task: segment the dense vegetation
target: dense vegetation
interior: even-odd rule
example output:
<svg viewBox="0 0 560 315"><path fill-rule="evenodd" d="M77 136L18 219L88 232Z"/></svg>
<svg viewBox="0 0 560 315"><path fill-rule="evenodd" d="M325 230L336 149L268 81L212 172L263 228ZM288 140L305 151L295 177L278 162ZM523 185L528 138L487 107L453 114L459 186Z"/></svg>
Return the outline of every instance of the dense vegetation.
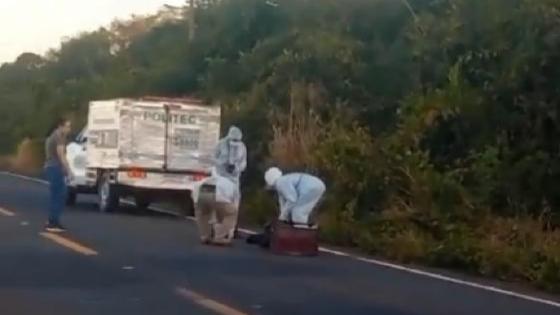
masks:
<svg viewBox="0 0 560 315"><path fill-rule="evenodd" d="M57 114L72 114L77 124L84 123L87 100L122 96L195 94L224 104L226 125L233 122L243 127L250 152L250 168L245 179L245 210L253 220L263 220L273 207L269 198L259 191L263 169L274 162L289 170L305 170L319 174L329 185L328 197L322 206L323 238L336 244L357 246L366 251L402 261L450 267L512 280L527 281L549 290L560 290L560 109L560 2L552 0L280 0L225 0L207 9L197 11L194 38L189 41L188 18L165 20L160 15L117 22L107 28L70 39L44 57L27 53L0 68L0 150L9 155L25 137L39 142Z"/></svg>

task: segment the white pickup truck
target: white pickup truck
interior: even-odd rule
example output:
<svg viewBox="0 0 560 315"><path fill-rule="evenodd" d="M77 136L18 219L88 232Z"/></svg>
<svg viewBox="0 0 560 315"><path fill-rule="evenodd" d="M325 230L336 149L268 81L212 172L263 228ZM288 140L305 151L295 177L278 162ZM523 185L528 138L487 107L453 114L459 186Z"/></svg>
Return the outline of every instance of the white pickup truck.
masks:
<svg viewBox="0 0 560 315"><path fill-rule="evenodd" d="M67 147L67 157L74 176L69 183L68 203L74 203L78 193L97 193L99 209L104 212L112 211L117 208L122 197L133 197L138 208L146 208L155 200L174 198L185 212L192 212L192 201L189 195L195 184L209 176L213 165L213 152L219 140L221 111L219 106L210 106L197 99L141 98L143 99L117 99L101 101L92 101L89 106L87 127Z"/></svg>

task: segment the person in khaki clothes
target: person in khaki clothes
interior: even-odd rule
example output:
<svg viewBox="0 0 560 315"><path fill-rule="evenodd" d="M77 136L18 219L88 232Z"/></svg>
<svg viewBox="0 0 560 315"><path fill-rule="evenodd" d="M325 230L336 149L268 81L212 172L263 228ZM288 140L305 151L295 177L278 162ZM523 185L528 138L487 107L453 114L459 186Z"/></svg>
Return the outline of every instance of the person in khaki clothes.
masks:
<svg viewBox="0 0 560 315"><path fill-rule="evenodd" d="M239 187L230 179L220 175L214 171L212 176L195 188L193 196L195 199L195 215L199 230L200 239L203 244L226 245L231 245L234 236L233 233L236 223L238 210L236 203L239 193ZM211 223L212 218L216 218L216 224Z"/></svg>

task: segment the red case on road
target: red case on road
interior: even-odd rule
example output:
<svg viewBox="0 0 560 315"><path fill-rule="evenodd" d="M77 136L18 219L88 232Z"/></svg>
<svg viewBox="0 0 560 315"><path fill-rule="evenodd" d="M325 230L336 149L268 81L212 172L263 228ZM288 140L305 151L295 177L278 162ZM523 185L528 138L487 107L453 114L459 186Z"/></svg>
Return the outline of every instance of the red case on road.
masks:
<svg viewBox="0 0 560 315"><path fill-rule="evenodd" d="M306 256L314 256L318 255L318 232L317 228L313 228L295 227L291 225L283 223L277 221L273 229L270 248L273 253L281 255Z"/></svg>

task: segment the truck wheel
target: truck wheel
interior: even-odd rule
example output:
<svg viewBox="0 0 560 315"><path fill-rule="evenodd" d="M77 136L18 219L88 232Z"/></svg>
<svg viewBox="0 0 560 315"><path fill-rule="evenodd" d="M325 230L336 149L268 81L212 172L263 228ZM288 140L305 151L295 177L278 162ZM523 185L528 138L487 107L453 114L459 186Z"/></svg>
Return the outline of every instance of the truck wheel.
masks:
<svg viewBox="0 0 560 315"><path fill-rule="evenodd" d="M151 201L148 197L138 194L134 196L135 200L135 204L138 210L143 211L149 210L148 209L151 203Z"/></svg>
<svg viewBox="0 0 560 315"><path fill-rule="evenodd" d="M76 204L77 197L77 193L74 187L67 187L66 204L68 206L72 206Z"/></svg>
<svg viewBox="0 0 560 315"><path fill-rule="evenodd" d="M119 204L119 195L115 185L111 184L107 175L101 176L98 186L99 210L102 212L113 212L118 208Z"/></svg>

